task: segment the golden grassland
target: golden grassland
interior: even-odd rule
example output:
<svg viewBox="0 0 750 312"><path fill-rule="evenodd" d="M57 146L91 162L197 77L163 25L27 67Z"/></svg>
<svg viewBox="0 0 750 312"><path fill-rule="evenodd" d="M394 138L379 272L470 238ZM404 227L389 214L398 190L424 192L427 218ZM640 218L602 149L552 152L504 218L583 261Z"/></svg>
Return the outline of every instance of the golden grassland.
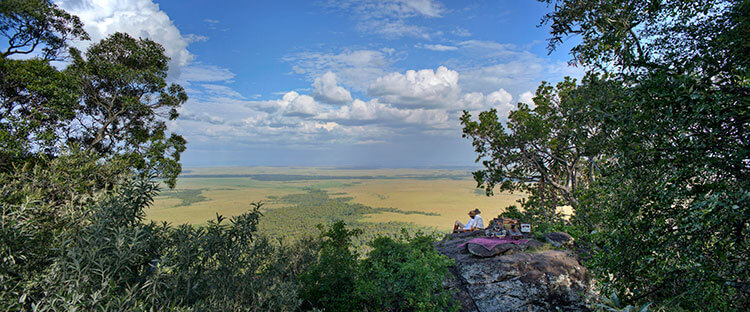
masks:
<svg viewBox="0 0 750 312"><path fill-rule="evenodd" d="M451 230L455 219L464 223L468 221L467 211L477 208L481 209L484 219L488 220L500 214L507 206L515 204L517 200L523 198L524 194L496 193L493 197L488 197L475 191L476 182L467 178L460 180L445 179L429 180L399 179L395 180L370 180L351 186L340 188L330 188L330 192L340 192L352 197L354 202L373 207L392 207L401 210L409 210L435 213L439 216L409 215L387 212L367 215L363 221L378 222L398 221L414 223L418 225L437 228L441 230Z"/></svg>
<svg viewBox="0 0 750 312"><path fill-rule="evenodd" d="M378 223L393 221L409 222L419 226L435 228L442 231L450 231L455 220L468 221L467 211L476 208L482 210L485 221L495 217L507 207L525 196L520 193L497 193L490 198L475 189L476 184L464 170L400 169L351 169L317 168L236 167L232 168L203 168L186 170L179 180L175 190L166 190L155 199L155 203L147 212L149 220L165 221L175 224L202 224L215 217L216 213L226 216L238 215L249 210L251 202L263 200L267 211L286 205L273 199L286 195L304 193L310 188L327 190L332 197L351 197L353 202L376 208L394 208L404 211L417 211L437 214L438 215L405 214L394 212L382 212L365 215L360 221ZM199 194L200 198L183 201L188 196L178 194L185 191ZM270 175L270 180L260 180L242 175ZM322 177L318 180L304 178L305 176Z"/></svg>

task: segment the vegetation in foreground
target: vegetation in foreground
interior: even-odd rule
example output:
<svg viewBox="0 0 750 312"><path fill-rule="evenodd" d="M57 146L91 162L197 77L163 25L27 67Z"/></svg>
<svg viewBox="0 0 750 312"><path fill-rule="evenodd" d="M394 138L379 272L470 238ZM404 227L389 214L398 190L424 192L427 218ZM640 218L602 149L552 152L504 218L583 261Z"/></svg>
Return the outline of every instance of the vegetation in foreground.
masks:
<svg viewBox="0 0 750 312"><path fill-rule="evenodd" d="M143 211L157 191L152 179L159 176L172 186L180 169L179 158L186 145L183 138L166 130L165 119L174 119L186 96L181 86L166 84L167 59L157 43L117 33L92 46L84 55L74 49L67 51L71 66L60 71L49 63L64 56L68 40L87 38L79 20L45 0L5 0L0 3L0 26L9 46L0 56L0 183L0 307L9 310L229 310L233 311L319 309L344 312L356 307L386 311L440 311L456 309L440 285L450 262L435 252L429 237L421 235L373 239L368 255L360 257L351 244L361 230L347 228L341 220L321 229L320 235L292 245L274 245L257 233L260 207L227 221L220 216L200 227L143 223ZM596 273L603 290L614 295L600 302L602 308L631 310L636 306L666 310L736 311L750 308L750 178L748 129L750 117L750 37L750 0L658 1L594 1L558 0L543 22L551 25L550 49L572 34L584 37L572 51L575 62L593 68L580 84L568 78L555 86L542 83L532 106L520 105L503 124L495 111L482 112L475 122L467 112L462 118L465 136L471 138L484 168L474 177L489 195L494 188L526 190L531 196L509 214L535 222L543 229L565 229L576 235L587 255L585 264ZM575 214L567 221L555 213L559 206L572 206ZM38 57L22 60L11 57L34 52Z"/></svg>

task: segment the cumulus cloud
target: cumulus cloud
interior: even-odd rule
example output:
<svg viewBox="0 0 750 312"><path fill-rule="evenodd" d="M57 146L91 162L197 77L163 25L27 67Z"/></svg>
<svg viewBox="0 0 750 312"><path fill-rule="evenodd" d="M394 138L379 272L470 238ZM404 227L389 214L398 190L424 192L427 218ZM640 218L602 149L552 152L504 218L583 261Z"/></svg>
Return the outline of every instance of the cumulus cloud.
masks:
<svg viewBox="0 0 750 312"><path fill-rule="evenodd" d="M496 108L499 112L500 117L507 117L508 113L516 107L512 103L513 98L510 93L503 89L500 89L487 94L479 92L473 92L464 94L460 101L460 108L465 110L476 111L485 110L491 108Z"/></svg>
<svg viewBox="0 0 750 312"><path fill-rule="evenodd" d="M368 95L381 98L384 102L390 103L397 107L410 108L428 108L449 107L457 100L460 92L460 88L458 84L459 73L455 71L450 70L441 65L437 70L425 69L417 71L413 70L408 70L404 74L398 73L392 73L378 78L372 83L368 89Z"/></svg>
<svg viewBox="0 0 750 312"><path fill-rule="evenodd" d="M503 89L501 89L491 93L487 95L485 100L490 107L498 110L499 116L503 117L507 117L512 109L516 107L511 103L512 99L512 95Z"/></svg>
<svg viewBox="0 0 750 312"><path fill-rule="evenodd" d="M320 105L315 101L313 97L306 95L301 95L294 91L290 91L284 95L280 104L283 106L283 115L297 117L310 117L318 114L321 110Z"/></svg>
<svg viewBox="0 0 750 312"><path fill-rule="evenodd" d="M322 76L315 79L313 85L313 97L317 100L325 103L336 104L344 104L350 102L352 99L350 92L337 84L337 76L332 72L328 71Z"/></svg>
<svg viewBox="0 0 750 312"><path fill-rule="evenodd" d="M84 50L93 42L97 42L116 32L125 32L134 37L147 38L159 43L165 48L165 54L171 58L169 66L169 75L173 78L179 77L181 69L189 63L195 57L186 49L191 39L182 36L180 32L175 26L166 13L160 10L159 6L150 0L56 0L56 4L70 13L78 16L84 24L84 28L90 35L92 41L80 42L73 44Z"/></svg>
<svg viewBox="0 0 750 312"><path fill-rule="evenodd" d="M488 93L478 92L464 93L459 88L459 73L444 66L435 70L429 69L388 73L376 78L368 90L369 99L356 99L339 84L338 74L327 72L312 81L312 90L307 93L299 90L285 92L274 99L264 100L248 100L230 87L208 82L193 84L200 92L190 99L177 122L176 128L190 140L213 144L230 141L234 144L272 144L283 141L287 147L297 145L317 148L326 144L353 144L382 142L384 137L423 135L457 135L459 128L458 118L463 108L473 113L491 108L497 108L502 119L506 119L509 111L515 107L512 103L513 97L503 88ZM354 63L368 59L354 54L337 57L340 62Z"/></svg>
<svg viewBox="0 0 750 312"><path fill-rule="evenodd" d="M386 125L391 127L420 126L430 128L446 128L449 120L449 115L445 110L431 109L400 109L384 103L381 103L376 99L365 102L356 98L351 104L342 107L337 110L331 111L317 116L316 119L334 121L340 124L349 125L358 125L375 124Z"/></svg>
<svg viewBox="0 0 750 312"><path fill-rule="evenodd" d="M540 60L520 60L505 63L467 68L461 71L462 79L462 87L469 91L475 91L486 92L500 88L506 88L515 92L522 90L527 90L535 88L546 75L545 69Z"/></svg>
<svg viewBox="0 0 750 312"><path fill-rule="evenodd" d="M533 99L535 95L530 91L526 91L519 96L519 102L529 105L531 108L535 107L535 105L533 101Z"/></svg>

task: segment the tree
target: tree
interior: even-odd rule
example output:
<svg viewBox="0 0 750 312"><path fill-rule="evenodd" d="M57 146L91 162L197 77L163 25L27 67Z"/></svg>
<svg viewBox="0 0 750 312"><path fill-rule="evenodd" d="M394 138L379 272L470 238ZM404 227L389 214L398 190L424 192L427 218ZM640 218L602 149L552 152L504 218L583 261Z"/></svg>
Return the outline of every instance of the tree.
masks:
<svg viewBox="0 0 750 312"><path fill-rule="evenodd" d="M181 168L179 163L180 155L185 149L186 140L175 133L169 134L165 120L175 120L178 116L177 108L188 100L183 88L175 83L167 85L166 79L169 59L164 53L164 49L156 42L146 39L135 39L124 33L115 33L106 39L90 47L87 52L85 60L79 53L73 53L73 63L67 70L77 78L83 89L82 104L67 134L72 141L79 142L87 148L96 151L104 156L109 155L127 159L135 170L153 169L173 187Z"/></svg>
<svg viewBox="0 0 750 312"><path fill-rule="evenodd" d="M39 0L8 0L0 2L0 33L7 41L7 49L0 53L0 170L9 170L11 164L23 159L28 159L31 152L54 153L60 142L57 131L74 117L80 94L80 88L71 77L50 65L49 61L58 57L65 49L69 39L88 39L79 19L65 12L49 1ZM36 55L33 59L15 60L10 57L27 54Z"/></svg>
<svg viewBox="0 0 750 312"><path fill-rule="evenodd" d="M601 145L607 134L594 117L594 102L608 102L620 96L620 87L595 74L585 78L579 87L575 80L568 78L554 86L543 82L537 90L533 107L520 102L517 109L510 112L507 123L502 122L495 109L480 113L478 122L473 120L466 110L461 119L464 137L472 138L474 148L478 155L476 160L486 168L473 173L477 186L484 188L489 196L496 185L501 190L530 192L531 196L523 203L524 208L540 218L536 221L548 223L559 220L556 210L558 206L571 205L575 210L578 206L577 192L591 184L599 173L601 162L606 160Z"/></svg>
<svg viewBox="0 0 750 312"><path fill-rule="evenodd" d="M310 265L300 276L301 289L300 296L307 308L321 308L332 311L347 311L356 310L357 306L355 294L355 289L358 273L358 255L351 250L352 244L351 239L362 233L361 229L347 229L345 223L340 220L335 222L326 230L322 225L318 225L321 243L318 260Z"/></svg>
<svg viewBox="0 0 750 312"><path fill-rule="evenodd" d="M42 59L48 60L56 58L60 52L64 52L65 47L70 39L78 39L87 40L89 35L82 29L83 25L78 17L69 14L48 0L5 0L0 3L0 32L8 41L8 48L0 54L0 57L4 59L16 54L29 54L37 52L37 48L41 48Z"/></svg>
<svg viewBox="0 0 750 312"><path fill-rule="evenodd" d="M595 68L625 88L620 100L599 107L597 120L613 134L607 144L612 161L603 167L602 179L578 197L580 202L579 214L597 219L593 260L590 264L606 287L618 291L630 302L649 300L685 309L734 310L750 305L750 162L750 139L746 136L750 122L750 30L750 1L708 1L584 1L563 0L554 2L555 9L542 20L551 26L550 48L554 49L565 38L578 34L582 41L572 49L573 62Z"/></svg>

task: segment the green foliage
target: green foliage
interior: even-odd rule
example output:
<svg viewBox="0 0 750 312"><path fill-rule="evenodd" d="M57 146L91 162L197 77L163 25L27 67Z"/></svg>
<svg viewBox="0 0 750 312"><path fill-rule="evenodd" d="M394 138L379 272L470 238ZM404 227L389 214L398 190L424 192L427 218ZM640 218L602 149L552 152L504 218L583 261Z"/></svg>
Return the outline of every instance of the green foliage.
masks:
<svg viewBox="0 0 750 312"><path fill-rule="evenodd" d="M631 305L625 305L621 303L617 295L613 293L610 297L603 297L599 299L600 302L596 303L595 307L597 311L616 312L648 312L651 305L651 303L647 303L639 307Z"/></svg>
<svg viewBox="0 0 750 312"><path fill-rule="evenodd" d="M72 48L72 64L62 72L50 65L71 38L87 39L79 20L45 0L0 1L0 31L8 40L8 49L0 55L0 287L0 310L78 311L296 311L303 304L335 311L349 311L367 305L372 310L442 310L451 302L440 284L450 262L434 250L431 239L420 234L403 243L380 237L373 245L372 259L363 265L351 239L363 230L348 230L340 220L317 239L304 238L290 245L282 239L273 243L258 231L262 203L254 203L251 211L227 220L222 215L200 227L146 223L144 211L158 192L156 176L172 187L181 169L179 160L187 142L180 136L167 131L166 120L177 119L177 108L188 99L182 87L166 83L168 59L161 46L152 41L117 33L90 47L84 56ZM325 192L313 191L298 200L311 200L301 213L310 213L315 205L336 208L311 219L329 221L332 214L355 222L366 213L385 211L418 214L389 208L376 209L347 202L351 199L330 199ZM370 281L396 284L403 292L397 301L384 301L372 295L393 293ZM41 55L27 60L8 59L13 55L37 53L41 47ZM188 200L200 200L200 194L187 194Z"/></svg>
<svg viewBox="0 0 750 312"><path fill-rule="evenodd" d="M523 189L531 194L522 204L523 212L510 211L546 228L567 228L590 253L587 263L607 293L622 294L618 307L653 301L657 307L680 310L742 310L750 306L750 199L750 144L746 130L750 125L750 31L750 0L661 1L612 1L542 0L555 6L541 21L551 26L550 50L574 34L582 39L572 50L573 62L591 69L579 86L567 78L554 88L543 82L537 91L533 109L521 104L503 124L496 111L481 112L477 122L466 112L462 118L465 137L470 137L485 169L475 173L475 180L490 194L493 187L511 190ZM558 222L553 209L560 205L556 198L564 199L576 211L569 224Z"/></svg>
<svg viewBox="0 0 750 312"><path fill-rule="evenodd" d="M93 117L86 120L79 118L81 125L76 130L74 140L103 155L122 159L138 170L150 169L158 173L172 188L181 169L179 162L180 155L185 149L186 141L178 134L168 133L165 120L173 120L178 117L177 108L187 100L187 96L183 88L176 84L167 85L166 80L169 58L165 56L163 47L153 41L146 39L135 39L124 33L116 33L87 49L85 60L79 53L73 53L73 63L67 70L75 76L83 87L83 104L79 114Z"/></svg>
<svg viewBox="0 0 750 312"><path fill-rule="evenodd" d="M527 192L530 196L520 201L523 212L523 221L534 223L539 229L557 227L565 223L557 208L568 205L577 210L579 204L577 194L591 185L601 174L600 167L607 161L605 144L610 134L599 123L596 108L590 103L608 103L621 97L622 90L617 84L597 75L587 75L580 84L567 77L555 86L543 82L537 90L533 107L520 103L517 109L510 112L507 122L503 122L495 109L480 113L477 120L472 120L472 116L466 110L461 118L464 137L470 138L477 154L476 162L481 162L485 168L473 173L478 187L485 189L487 195L491 195L495 186L502 190Z"/></svg>
<svg viewBox="0 0 750 312"><path fill-rule="evenodd" d="M87 40L88 36L83 29L83 25L78 17L69 14L48 0L3 0L0 4L0 34L8 40L8 48L0 55L3 59L15 54L29 54L35 51L37 47L42 48L42 57L47 60L55 58L62 49L67 45L67 41L73 39L80 39Z"/></svg>
<svg viewBox="0 0 750 312"><path fill-rule="evenodd" d="M71 39L88 39L80 21L46 0L17 1L9 0L0 3L0 32L8 41L7 50L0 55L0 122L0 171L10 171L16 165L31 161L40 157L59 156L61 151L74 145L87 151L96 151L102 159L114 159L145 175L155 172L172 187L181 169L179 159L187 144L181 136L168 132L165 121L177 118L177 108L187 100L187 95L179 85L166 83L168 59L160 45L150 40L131 38L128 34L117 33L91 46L83 57L79 51L71 48L72 64L62 71L50 65ZM10 59L21 54L32 54L33 58L22 60Z"/></svg>
<svg viewBox="0 0 750 312"><path fill-rule="evenodd" d="M351 311L357 309L355 286L357 281L358 271L358 254L352 251L352 238L360 234L361 230L355 229L347 230L344 221L336 221L327 229L319 226L320 232L321 246L317 261L312 264L300 276L301 289L300 296L308 307L319 307L331 311Z"/></svg>
<svg viewBox="0 0 750 312"><path fill-rule="evenodd" d="M48 269L55 258L60 255L59 240L64 233L78 231L84 226L93 211L85 207L93 204L105 194L111 191L119 180L127 176L122 167L115 162L99 163L97 155L73 149L73 152L65 152L59 157L52 159L39 159L34 163L28 162L11 172L0 173L0 207L2 211L0 235L0 301L4 302L10 298L17 298L42 291L41 275Z"/></svg>
<svg viewBox="0 0 750 312"><path fill-rule="evenodd" d="M434 247L435 237L425 235L419 232L413 237L404 231L399 241L389 237L378 237L370 243L372 249L360 265L360 277L357 284L357 292L363 306L369 311L457 311L458 307L449 294L443 287L442 282L448 273L448 268L453 265L453 260L437 252Z"/></svg>
<svg viewBox="0 0 750 312"><path fill-rule="evenodd" d="M750 191L750 142L745 129L750 125L750 55L747 44L750 40L750 2L745 0L727 1L556 1L555 10L543 19L552 27L551 48L570 35L580 35L583 39L572 51L575 62L592 66L610 73L606 79L622 86L623 92L611 102L587 102L596 111L599 124L609 133L605 148L608 161L602 168L602 178L592 187L581 192L574 222L584 228L595 252L589 264L607 291L625 294L622 301L632 305L646 300L671 309L728 311L746 309L750 304L750 271L747 265L750 261L750 203L747 196Z"/></svg>
<svg viewBox="0 0 750 312"><path fill-rule="evenodd" d="M442 283L453 261L437 252L434 246L435 238L418 232L415 236L411 236L404 230L399 240L383 236L376 238L370 243L371 249L366 258L360 260L353 248L352 239L361 233L359 229L348 230L343 221L335 221L328 229L319 226L321 246L317 261L312 264L301 274L300 281L302 286L301 293L305 306L309 308L319 308L329 311L351 311L356 310L379 311L457 311L458 307L447 291L443 288Z"/></svg>
<svg viewBox="0 0 750 312"><path fill-rule="evenodd" d="M157 307L161 310L295 311L301 302L297 297L297 274L311 261L314 245L289 248L274 245L256 234L261 205L256 203L250 212L234 217L228 223L221 215L204 227L194 228L186 225L175 228L144 222L144 208L150 204L157 189L154 183L139 178L118 186L113 194L91 204L88 208L91 212L78 229L57 233L46 241L52 241L51 246L36 244L40 235L32 206L4 207L0 237L3 247L0 305L4 310L33 309L41 311L76 310L117 311L130 310L148 310ZM34 262L29 261L36 252L49 258ZM44 251L52 246L58 253Z"/></svg>
<svg viewBox="0 0 750 312"><path fill-rule="evenodd" d="M11 163L29 156L29 152L35 148L46 154L55 152L60 139L56 133L74 118L78 100L81 92L79 87L68 73L57 71L48 61L39 59L23 60L15 60L0 58L0 90L2 94L0 98L0 113L3 117L0 122L0 170L7 170Z"/></svg>

